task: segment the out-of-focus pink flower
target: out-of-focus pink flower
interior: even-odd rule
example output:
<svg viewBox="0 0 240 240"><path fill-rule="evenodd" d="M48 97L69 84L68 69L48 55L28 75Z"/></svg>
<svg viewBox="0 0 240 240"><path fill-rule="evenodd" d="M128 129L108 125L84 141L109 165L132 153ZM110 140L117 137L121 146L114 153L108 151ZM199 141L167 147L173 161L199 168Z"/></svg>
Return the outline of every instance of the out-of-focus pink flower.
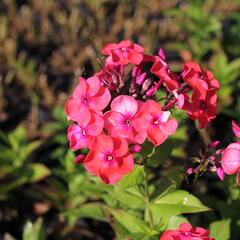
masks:
<svg viewBox="0 0 240 240"><path fill-rule="evenodd" d="M134 166L134 160L132 155L128 151L128 145L125 139L119 138L104 135L100 135L95 138L93 149L91 148L89 153L86 157L84 161L84 166L91 174L96 175L106 184L113 184L120 180L123 175L128 174L133 170Z"/></svg>
<svg viewBox="0 0 240 240"><path fill-rule="evenodd" d="M176 120L174 119L169 119L170 113L169 111L162 111L161 107L156 101L152 100L148 100L143 106L141 109L143 115L147 118L148 123L143 126L143 122L141 125L141 119L137 118L136 123L139 127L139 129L143 128L146 126L148 126L147 130L147 134L151 142L156 146L160 145L162 143L166 140L168 136L172 134L176 131L178 124Z"/></svg>
<svg viewBox="0 0 240 240"><path fill-rule="evenodd" d="M194 92L192 96L192 102L188 101L187 98L184 102L184 106L183 104L182 109L186 110L186 111L190 118L194 120L198 120L199 126L199 128L204 128L208 126L211 120L215 118L216 116L216 108L217 96L215 92L216 91L207 91L204 96L204 98L200 97L197 92Z"/></svg>
<svg viewBox="0 0 240 240"><path fill-rule="evenodd" d="M183 65L184 70L181 75L186 82L195 90L193 91L198 91L198 95L203 95L207 92L206 91L214 90L215 91L219 89L219 82L215 79L214 78L213 74L209 71L203 71L197 62L188 62Z"/></svg>
<svg viewBox="0 0 240 240"><path fill-rule="evenodd" d="M219 145L220 141L214 141L209 144L210 148L214 148Z"/></svg>
<svg viewBox="0 0 240 240"><path fill-rule="evenodd" d="M143 59L142 51L143 52L144 52L144 48L138 44L134 44L130 41L128 40L124 40L117 44L115 43L110 43L104 46L102 50L102 53L106 55L110 55L107 60L109 63L116 64L127 65L125 64L132 63L138 65Z"/></svg>
<svg viewBox="0 0 240 240"><path fill-rule="evenodd" d="M193 168L188 168L186 172L188 174L192 174L194 170Z"/></svg>
<svg viewBox="0 0 240 240"><path fill-rule="evenodd" d="M232 129L236 137L240 138L240 128L235 121L232 121Z"/></svg>
<svg viewBox="0 0 240 240"><path fill-rule="evenodd" d="M193 228L189 223L183 223L179 226L178 230L169 230L165 232L160 236L160 240L214 240L213 238L209 237L210 232L204 228L198 227Z"/></svg>
<svg viewBox="0 0 240 240"><path fill-rule="evenodd" d="M98 113L99 113L109 104L111 97L110 93L108 89L100 85L100 80L96 77L92 77L85 80L84 78L80 78L80 82L78 86L74 89L73 95L67 102L65 108L65 110L69 119L73 120L78 122L84 119L90 119L91 115L90 111L94 111Z"/></svg>
<svg viewBox="0 0 240 240"><path fill-rule="evenodd" d="M69 127L68 132L68 138L70 142L70 149L74 149L74 150L87 147L90 147L91 142L93 137L98 135L102 133L104 124L104 120L100 116L95 113L91 113L91 115L90 119L86 118L87 119L80 119L82 120L78 122L78 125L74 124Z"/></svg>
<svg viewBox="0 0 240 240"><path fill-rule="evenodd" d="M222 152L222 156L221 160L223 171L228 174L231 175L235 173L237 173L237 181L239 185L240 183L240 142L235 142L237 143L232 143Z"/></svg>
<svg viewBox="0 0 240 240"><path fill-rule="evenodd" d="M111 106L111 111L106 112L104 115L105 124L105 128L109 133L112 136L118 137L126 139L130 142L140 144L144 142L147 136L146 132L148 125L147 119L144 114L138 114L140 108L142 104L134 99L133 97L125 95L120 95L112 101Z"/></svg>

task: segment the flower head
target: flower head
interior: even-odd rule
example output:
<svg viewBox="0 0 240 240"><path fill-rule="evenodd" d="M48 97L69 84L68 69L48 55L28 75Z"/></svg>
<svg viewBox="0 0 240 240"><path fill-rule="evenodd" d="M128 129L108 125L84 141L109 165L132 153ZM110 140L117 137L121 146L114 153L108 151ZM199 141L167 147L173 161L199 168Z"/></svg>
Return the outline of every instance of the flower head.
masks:
<svg viewBox="0 0 240 240"><path fill-rule="evenodd" d="M196 227L194 228L188 223L182 223L177 230L169 230L165 232L161 235L160 240L201 240L214 240L213 238L209 237L209 231L205 229L200 227Z"/></svg>
<svg viewBox="0 0 240 240"><path fill-rule="evenodd" d="M120 180L123 175L128 174L133 170L134 164L134 160L132 155L128 151L128 145L125 139L108 136L102 134L95 138L94 147L90 148L90 152L89 153L84 161L85 168L91 173L98 176L104 183L109 184L113 184Z"/></svg>
<svg viewBox="0 0 240 240"><path fill-rule="evenodd" d="M129 63L132 63L138 65L143 60L143 56L142 53L145 49L138 44L134 44L130 42L132 41L126 40L124 40L117 44L113 43L110 43L104 46L103 50L102 48L102 53L106 55L110 55L106 61L111 64L118 64L125 65Z"/></svg>

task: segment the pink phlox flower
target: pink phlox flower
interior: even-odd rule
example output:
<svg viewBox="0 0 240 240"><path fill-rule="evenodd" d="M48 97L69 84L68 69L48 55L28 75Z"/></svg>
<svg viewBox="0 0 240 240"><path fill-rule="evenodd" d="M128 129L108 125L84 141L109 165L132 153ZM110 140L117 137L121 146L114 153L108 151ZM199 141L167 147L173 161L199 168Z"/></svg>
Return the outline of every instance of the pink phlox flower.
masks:
<svg viewBox="0 0 240 240"><path fill-rule="evenodd" d="M237 173L237 181L239 185L240 183L240 142L235 142L237 143L232 143L228 145L226 149L222 152L222 156L221 160L223 171L228 174L231 175L235 173Z"/></svg>
<svg viewBox="0 0 240 240"><path fill-rule="evenodd" d="M84 166L91 174L96 175L106 184L113 184L120 180L122 176L128 174L133 170L134 166L134 160L132 155L128 151L128 145L125 139L108 136L102 134L96 137L94 143L94 147L90 149L89 153L84 161Z"/></svg>
<svg viewBox="0 0 240 240"><path fill-rule="evenodd" d="M120 95L113 100L111 104L111 110L104 114L105 124L105 128L109 133L112 136L118 137L126 139L130 143L135 143L140 144L144 142L147 136L146 132L147 126L147 120L144 113L139 113L143 103L139 101L137 101L131 96L124 95Z"/></svg>
<svg viewBox="0 0 240 240"><path fill-rule="evenodd" d="M213 238L209 237L209 231L203 228L199 227L192 228L192 226L188 223L182 223L177 230L169 230L165 232L160 236L160 240L214 240Z"/></svg>
<svg viewBox="0 0 240 240"><path fill-rule="evenodd" d="M74 149L74 150L87 147L90 147L92 141L94 136L101 134L103 130L104 122L103 118L98 115L95 113L91 112L91 116L89 120L89 118L81 119L82 120L78 122L78 125L74 124L69 127L68 131L68 135L67 135L70 142L70 149Z"/></svg>
<svg viewBox="0 0 240 240"><path fill-rule="evenodd" d="M80 78L80 82L78 86L74 89L73 95L67 102L65 108L65 110L69 119L79 122L83 119L90 119L91 116L90 111L94 111L100 114L103 109L109 104L111 97L110 93L108 89L100 85L100 80L96 77L91 77L86 80L84 78Z"/></svg>
<svg viewBox="0 0 240 240"><path fill-rule="evenodd" d="M148 123L149 124L145 124L145 126L141 126L141 120L137 118L137 123L139 127L144 129L144 127L148 125L147 132L148 137L152 143L156 146L160 145L162 143L166 140L168 136L172 134L176 131L178 124L176 120L174 119L169 119L170 113L169 111L162 111L161 107L156 101L152 100L148 100L143 106L141 110L147 119Z"/></svg>
<svg viewBox="0 0 240 240"><path fill-rule="evenodd" d="M180 79L178 75L174 74L164 60L160 59L158 60L160 61L155 62L151 69L150 70L153 74L157 75L164 83L168 91L172 92L173 91L180 88L180 83L177 81ZM159 85L158 87L160 87Z"/></svg>
<svg viewBox="0 0 240 240"><path fill-rule="evenodd" d="M216 116L216 108L217 96L214 91L207 91L205 95L201 97L200 98L198 94L194 94L197 92L194 92L190 101L188 97L185 98L183 104L181 108L185 110L191 119L195 120L199 120L198 121L199 128L204 128L208 126L211 120L215 118Z"/></svg>
<svg viewBox="0 0 240 240"><path fill-rule="evenodd" d="M232 130L234 133L236 137L240 138L240 128L235 121L232 121Z"/></svg>
<svg viewBox="0 0 240 240"><path fill-rule="evenodd" d="M199 96L205 95L207 90L208 91L212 90L217 91L219 88L219 82L215 79L214 78L213 74L209 71L203 71L197 62L188 62L183 65L184 70L181 75L186 82L195 90L193 91L197 91Z"/></svg>
<svg viewBox="0 0 240 240"><path fill-rule="evenodd" d="M143 59L143 57L142 53L145 49L141 46L139 44L135 44L128 40L124 40L117 44L115 43L110 43L104 46L102 50L102 53L109 56L106 61L108 61L108 63L125 65L129 63L132 63L136 65L139 65Z"/></svg>

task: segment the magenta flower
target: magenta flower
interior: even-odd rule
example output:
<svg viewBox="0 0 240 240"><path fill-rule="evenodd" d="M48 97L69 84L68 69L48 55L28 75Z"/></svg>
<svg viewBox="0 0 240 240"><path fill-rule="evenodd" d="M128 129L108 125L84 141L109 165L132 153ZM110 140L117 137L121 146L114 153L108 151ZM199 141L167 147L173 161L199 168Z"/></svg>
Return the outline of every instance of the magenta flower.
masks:
<svg viewBox="0 0 240 240"><path fill-rule="evenodd" d="M148 123L144 113L138 114L142 104L140 101L136 101L133 97L125 95L120 95L112 101L111 106L111 111L109 111L104 114L105 124L105 128L109 133L112 136L118 137L126 139L130 142L140 144L144 142L147 136L146 132L148 125Z"/></svg>
<svg viewBox="0 0 240 240"><path fill-rule="evenodd" d="M170 113L169 111L162 111L161 107L158 103L153 100L148 100L143 106L141 110L142 110L144 114L147 119L148 124L144 125L149 127L147 129L147 134L151 142L156 146L160 145L162 143L166 140L168 136L172 134L176 131L178 124L176 120L174 119L169 119ZM143 126L141 126L141 119L137 118L137 125L142 127L143 129Z"/></svg>
<svg viewBox="0 0 240 240"><path fill-rule="evenodd" d="M235 173L237 173L237 181L239 185L240 183L240 142L235 142L237 143L231 143L222 153L222 158L221 160L223 171L228 174L231 175Z"/></svg>
<svg viewBox="0 0 240 240"><path fill-rule="evenodd" d="M134 44L130 41L128 40L124 40L117 44L113 43L110 43L104 46L103 50L102 48L102 53L106 55L110 55L106 60L108 63L125 65L129 63L132 63L138 65L143 59L143 55L141 54L144 50L144 48L138 44Z"/></svg>
<svg viewBox="0 0 240 240"><path fill-rule="evenodd" d="M108 89L100 85L100 80L96 77L92 77L85 80L84 78L80 78L80 82L79 84L74 91L73 95L67 102L65 108L65 110L69 119L79 122L83 120L83 119L88 120L92 117L90 112L91 110L96 112L99 113L109 104L111 97L110 93Z"/></svg>
<svg viewBox="0 0 240 240"><path fill-rule="evenodd" d="M176 230L169 230L165 232L160 236L160 240L214 240L213 238L209 237L210 232L204 228L198 227L193 228L189 223L184 223L180 224L178 229Z"/></svg>
<svg viewBox="0 0 240 240"><path fill-rule="evenodd" d="M134 160L132 155L128 151L128 145L125 139L118 138L104 135L100 135L95 138L93 149L91 148L89 153L84 161L85 168L92 174L98 176L106 184L113 184L120 180L123 175L128 174L133 170L134 166Z"/></svg>
<svg viewBox="0 0 240 240"><path fill-rule="evenodd" d="M96 136L102 133L104 124L104 120L98 115L94 113L91 113L91 115L90 119L86 118L78 122L78 126L74 124L69 127L68 132L68 138L70 142L70 149L74 149L74 150L82 148L89 147L90 146L94 136Z"/></svg>

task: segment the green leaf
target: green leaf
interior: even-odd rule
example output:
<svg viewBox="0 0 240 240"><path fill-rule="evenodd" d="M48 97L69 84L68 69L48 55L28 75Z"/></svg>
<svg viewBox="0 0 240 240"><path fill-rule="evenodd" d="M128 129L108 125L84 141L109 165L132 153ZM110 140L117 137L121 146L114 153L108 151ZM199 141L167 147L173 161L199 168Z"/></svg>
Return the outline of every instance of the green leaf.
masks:
<svg viewBox="0 0 240 240"><path fill-rule="evenodd" d="M138 216L131 214L125 211L115 209L111 208L107 208L107 209L121 225L125 228L131 233L150 233L151 231L147 225L144 221L140 220Z"/></svg>
<svg viewBox="0 0 240 240"><path fill-rule="evenodd" d="M166 160L167 160L171 153L174 148L178 146L181 142L181 140L175 139L169 139L159 146L153 148L153 152L149 155L148 156L147 165L149 166L156 167L160 165L160 164Z"/></svg>
<svg viewBox="0 0 240 240"><path fill-rule="evenodd" d="M230 239L230 227L231 219L223 219L225 220L216 221L210 224L210 236L215 239L218 240L226 240Z"/></svg>
<svg viewBox="0 0 240 240"><path fill-rule="evenodd" d="M104 205L97 203L87 203L89 204L84 204L79 207L79 208L69 211L62 213L63 216L72 216L72 215L80 217L87 217L103 221L106 221L106 218L102 209L102 206Z"/></svg>
<svg viewBox="0 0 240 240"><path fill-rule="evenodd" d="M25 172L24 173L24 177L26 177L28 182L36 182L41 180L46 177L50 175L51 173L50 169L45 166L45 165L38 163L32 163L34 164L29 164L29 165Z"/></svg>
<svg viewBox="0 0 240 240"><path fill-rule="evenodd" d="M137 165L132 173L129 174L124 176L119 182L114 185L115 189L116 194L117 193L129 188L137 185L143 182L145 178L144 166L139 166Z"/></svg>
<svg viewBox="0 0 240 240"><path fill-rule="evenodd" d="M178 216L171 216L169 219L168 225L166 230L174 230L178 229L179 225L182 223L189 223L189 221L184 217L180 215Z"/></svg>
<svg viewBox="0 0 240 240"><path fill-rule="evenodd" d="M32 222L28 221L27 222L24 227L23 232L23 240L44 240L46 239L45 234L43 229L42 218L40 218L35 222L37 223L32 224Z"/></svg>
<svg viewBox="0 0 240 240"><path fill-rule="evenodd" d="M202 204L197 198L190 194L186 191L180 190L176 190L176 191L169 193L165 195L159 199L159 198L152 203L151 206L153 213L157 214L161 217L162 216L166 217L169 216L178 215L184 213L193 213L206 211L210 210L210 209Z"/></svg>

